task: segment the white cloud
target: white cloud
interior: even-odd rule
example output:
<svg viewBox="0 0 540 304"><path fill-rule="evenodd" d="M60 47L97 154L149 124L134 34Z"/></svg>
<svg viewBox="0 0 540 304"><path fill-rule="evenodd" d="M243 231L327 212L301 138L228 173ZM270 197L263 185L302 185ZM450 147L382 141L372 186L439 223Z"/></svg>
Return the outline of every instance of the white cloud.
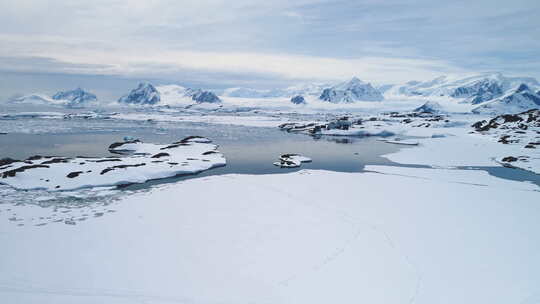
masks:
<svg viewBox="0 0 540 304"><path fill-rule="evenodd" d="M213 72L255 74L265 74L292 80L333 80L344 79L356 75L369 81L382 82L397 82L408 80L414 75L421 79L427 79L438 75L442 72L451 73L464 72L442 61L400 58L376 57L365 57L346 59L313 56L243 52L213 52L169 50L153 46L102 48L100 41L72 40L59 37L36 37L31 39L39 44L40 48L25 48L27 37L0 35L0 39L7 42L10 47L0 50L0 56L7 57L15 53L19 56L49 58L61 63L68 64L71 68L63 67L63 71L82 73L115 74L136 76L155 75L170 75L183 70L195 70Z"/></svg>
<svg viewBox="0 0 540 304"><path fill-rule="evenodd" d="M407 1L388 0L348 1L314 0L188 0L69 0L20 0L16 1L0 1L0 56L19 58L11 62L5 59L0 69L32 69L31 65L20 65L24 58L44 58L52 71L72 73L96 73L145 76L168 76L183 71L263 75L288 80L337 80L356 75L366 80L378 82L398 82L413 79L426 79L443 74L453 74L488 68L505 72L537 74L537 65L531 64L536 58L530 54L538 49L539 18L530 18L540 9L534 0L520 0L494 5L487 0L468 3L477 9L463 11L463 0L441 3L425 0Z"/></svg>

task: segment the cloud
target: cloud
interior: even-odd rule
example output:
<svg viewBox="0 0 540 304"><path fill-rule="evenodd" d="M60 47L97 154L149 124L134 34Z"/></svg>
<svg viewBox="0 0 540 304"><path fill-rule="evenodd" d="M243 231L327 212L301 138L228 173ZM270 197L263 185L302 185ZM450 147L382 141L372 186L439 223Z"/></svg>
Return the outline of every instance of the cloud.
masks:
<svg viewBox="0 0 540 304"><path fill-rule="evenodd" d="M172 0L129 0L59 1L20 0L0 2L0 56L12 59L2 61L2 70L33 70L32 65L22 63L30 58L42 58L48 65L39 64L38 68L69 73L93 73L147 77L174 77L194 70L199 74L231 76L251 74L261 81L337 80L356 75L366 80L378 82L399 82L414 79L427 79L442 74L457 74L475 71L495 70L540 77L537 61L540 44L540 18L540 5L537 0L518 0L496 3L485 0L428 1L366 0L361 1L325 0L272 1L244 0L229 1L221 0L176 1Z"/></svg>
<svg viewBox="0 0 540 304"><path fill-rule="evenodd" d="M25 49L19 38L11 39L7 36L0 36L1 40L8 41L10 46L7 52L0 52L4 66L14 65L20 71L29 66L44 66L49 69L69 72L136 76L140 77L146 75L156 77L173 76L188 70L195 70L208 73L251 74L264 78L281 78L293 81L310 80L335 80L344 79L356 75L370 81L380 82L399 81L410 78L411 73L424 79L436 76L440 73L458 73L464 71L454 67L443 61L405 58L370 57L349 58L343 59L326 57L299 55L238 52L180 51L163 49L153 46L139 47L135 49L118 47L104 50L98 47L92 47L92 42L79 40L79 44L68 43L55 37L37 39L42 47L35 49ZM11 58L11 63L7 58L14 52L19 55L19 59ZM42 62L38 65L30 63L37 58L41 58Z"/></svg>

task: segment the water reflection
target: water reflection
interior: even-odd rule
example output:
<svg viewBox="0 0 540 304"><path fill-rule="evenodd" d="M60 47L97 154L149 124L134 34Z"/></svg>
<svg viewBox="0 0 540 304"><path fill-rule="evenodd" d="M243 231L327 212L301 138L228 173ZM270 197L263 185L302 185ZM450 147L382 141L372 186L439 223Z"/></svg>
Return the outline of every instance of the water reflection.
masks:
<svg viewBox="0 0 540 304"><path fill-rule="evenodd" d="M311 137L315 140L324 140L329 142L333 142L339 144L351 144L355 142L355 138L349 137L344 137L328 136L320 135L316 135Z"/></svg>

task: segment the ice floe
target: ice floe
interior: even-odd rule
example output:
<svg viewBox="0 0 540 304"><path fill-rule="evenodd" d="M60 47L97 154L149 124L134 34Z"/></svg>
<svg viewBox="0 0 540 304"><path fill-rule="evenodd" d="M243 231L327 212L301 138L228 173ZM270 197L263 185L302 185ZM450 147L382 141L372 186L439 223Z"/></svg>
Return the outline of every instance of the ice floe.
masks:
<svg viewBox="0 0 540 304"><path fill-rule="evenodd" d="M108 148L112 152L127 155L123 157L107 157L103 158L77 157L34 156L22 161L9 159L3 159L0 163L0 183L8 185L17 189L43 189L51 191L71 190L81 188L109 186L136 183L179 175L196 173L226 164L225 158L217 149L217 145L211 144L209 139L196 136L192 136L167 145L144 143L138 140L114 143Z"/></svg>

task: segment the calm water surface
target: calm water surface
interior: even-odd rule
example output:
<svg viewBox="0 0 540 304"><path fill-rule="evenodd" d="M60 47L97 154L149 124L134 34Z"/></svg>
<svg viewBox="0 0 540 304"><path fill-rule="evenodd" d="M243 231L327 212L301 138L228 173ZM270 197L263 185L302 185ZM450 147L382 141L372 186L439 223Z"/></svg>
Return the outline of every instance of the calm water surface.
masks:
<svg viewBox="0 0 540 304"><path fill-rule="evenodd" d="M286 133L275 128L259 128L225 125L211 125L200 123L158 123L88 120L53 120L45 121L37 119L35 124L26 122L27 126L51 124L63 131L50 133L44 132L40 134L9 133L0 136L0 158L8 157L18 159L22 159L35 155L74 156L94 156L101 157L114 155L108 152L108 147L112 142L122 141L124 136L132 136L145 142L167 144L191 135L207 136L220 146L219 150L224 154L227 160L227 166L206 171L196 176L203 176L234 173L247 174L265 174L284 173L304 169L320 169L344 172L361 172L366 165L386 165L412 167L425 167L427 166L404 165L391 162L381 155L412 147L392 145L381 142L374 138L354 138L324 137L317 139L306 135ZM470 168L465 169L484 170L497 177L521 181L529 181L540 185L540 175L520 170L498 167L484 167ZM276 167L272 164L284 153L298 153L312 158L314 162L302 164L301 168L289 169ZM142 185L135 185L130 188L147 187L151 185L172 182L194 176L185 176L147 182Z"/></svg>

